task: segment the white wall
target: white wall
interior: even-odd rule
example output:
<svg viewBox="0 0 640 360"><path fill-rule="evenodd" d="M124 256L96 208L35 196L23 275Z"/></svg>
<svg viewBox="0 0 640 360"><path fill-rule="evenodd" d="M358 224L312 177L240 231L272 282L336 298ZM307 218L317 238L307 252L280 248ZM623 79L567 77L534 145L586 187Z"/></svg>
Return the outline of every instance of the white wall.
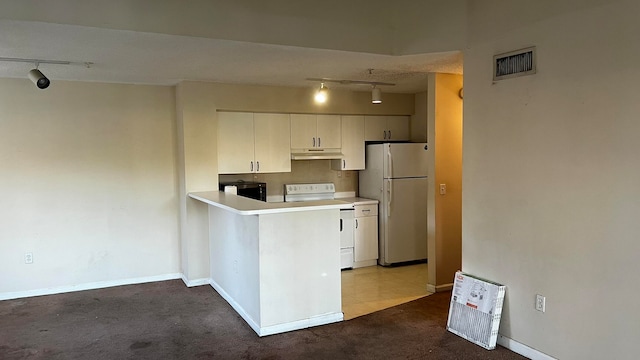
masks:
<svg viewBox="0 0 640 360"><path fill-rule="evenodd" d="M176 159L175 152L175 97L172 87L159 87L54 81L48 90L39 90L28 80L0 79L0 220L0 295L49 288L67 287L96 282L113 281L179 273L179 258ZM25 252L33 252L33 264L24 264Z"/></svg>
<svg viewBox="0 0 640 360"><path fill-rule="evenodd" d="M640 3L633 1L549 1L533 2L495 0L469 3L469 46L465 53L465 75L463 185L463 270L507 285L506 305L500 333L535 349L561 359L637 359L636 338L640 331L640 309L634 304L640 293L636 276L640 271L639 253L640 171L637 146L640 130L638 93L640 48L638 44ZM533 45L538 47L538 71L536 75L492 83L492 55ZM535 293L546 295L546 313L535 312L534 305Z"/></svg>

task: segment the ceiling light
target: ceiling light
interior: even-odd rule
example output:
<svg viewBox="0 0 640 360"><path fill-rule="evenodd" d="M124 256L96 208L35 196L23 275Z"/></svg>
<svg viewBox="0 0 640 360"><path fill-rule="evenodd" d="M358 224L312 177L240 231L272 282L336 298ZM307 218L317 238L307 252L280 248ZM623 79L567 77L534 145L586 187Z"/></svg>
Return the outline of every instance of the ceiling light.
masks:
<svg viewBox="0 0 640 360"><path fill-rule="evenodd" d="M0 57L0 61L7 62L20 62L33 63L37 66L28 72L28 78L40 89L46 89L50 85L50 81L38 68L39 64L69 65L83 65L89 69L93 63L91 62L78 62L55 60L38 59L16 58Z"/></svg>
<svg viewBox="0 0 640 360"><path fill-rule="evenodd" d="M372 89L372 104L381 104L382 102L381 90L374 85Z"/></svg>
<svg viewBox="0 0 640 360"><path fill-rule="evenodd" d="M314 98L316 102L321 104L326 102L328 98L328 88L322 82L320 87L316 93Z"/></svg>
<svg viewBox="0 0 640 360"><path fill-rule="evenodd" d="M41 71L36 68L29 71L28 74L29 79L40 89L45 89L50 85L50 81Z"/></svg>

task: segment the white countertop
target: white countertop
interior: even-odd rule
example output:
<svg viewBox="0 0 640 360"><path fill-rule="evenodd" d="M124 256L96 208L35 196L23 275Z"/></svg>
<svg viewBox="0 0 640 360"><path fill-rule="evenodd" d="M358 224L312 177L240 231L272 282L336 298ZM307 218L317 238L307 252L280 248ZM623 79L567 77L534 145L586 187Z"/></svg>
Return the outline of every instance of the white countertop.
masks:
<svg viewBox="0 0 640 360"><path fill-rule="evenodd" d="M345 209L353 207L353 202L347 202L343 199L297 202L265 202L244 197L219 191L208 191L206 192L197 192L189 193L188 196L194 199L201 201L210 205L225 209L241 215L254 215L317 210L336 209Z"/></svg>
<svg viewBox="0 0 640 360"><path fill-rule="evenodd" d="M379 201L377 200L365 198L357 197L346 197L342 198L336 198L335 200L339 201L343 201L351 204L355 206L356 205L375 205L379 203Z"/></svg>

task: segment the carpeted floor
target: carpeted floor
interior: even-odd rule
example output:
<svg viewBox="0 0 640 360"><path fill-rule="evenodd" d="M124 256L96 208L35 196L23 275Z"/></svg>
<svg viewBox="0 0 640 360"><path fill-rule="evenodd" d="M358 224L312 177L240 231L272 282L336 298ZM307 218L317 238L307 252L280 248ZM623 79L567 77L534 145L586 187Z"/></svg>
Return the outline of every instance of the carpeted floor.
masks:
<svg viewBox="0 0 640 360"><path fill-rule="evenodd" d="M502 347L489 351L445 331L450 293L440 293L348 321L260 338L209 285L188 289L177 280L15 300L0 301L0 359L333 359L525 359Z"/></svg>

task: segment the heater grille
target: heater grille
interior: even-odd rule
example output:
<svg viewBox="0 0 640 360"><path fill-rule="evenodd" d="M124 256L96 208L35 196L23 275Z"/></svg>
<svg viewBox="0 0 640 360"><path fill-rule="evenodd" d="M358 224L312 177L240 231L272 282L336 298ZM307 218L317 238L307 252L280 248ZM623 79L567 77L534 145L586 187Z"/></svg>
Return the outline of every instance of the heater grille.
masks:
<svg viewBox="0 0 640 360"><path fill-rule="evenodd" d="M536 73L536 56L535 47L518 50L494 56L494 74L493 79L494 81L521 76L528 75Z"/></svg>
<svg viewBox="0 0 640 360"><path fill-rule="evenodd" d="M494 349L496 345L503 303L506 287L501 285L483 280L461 272L456 272L447 325L447 330L489 350Z"/></svg>

